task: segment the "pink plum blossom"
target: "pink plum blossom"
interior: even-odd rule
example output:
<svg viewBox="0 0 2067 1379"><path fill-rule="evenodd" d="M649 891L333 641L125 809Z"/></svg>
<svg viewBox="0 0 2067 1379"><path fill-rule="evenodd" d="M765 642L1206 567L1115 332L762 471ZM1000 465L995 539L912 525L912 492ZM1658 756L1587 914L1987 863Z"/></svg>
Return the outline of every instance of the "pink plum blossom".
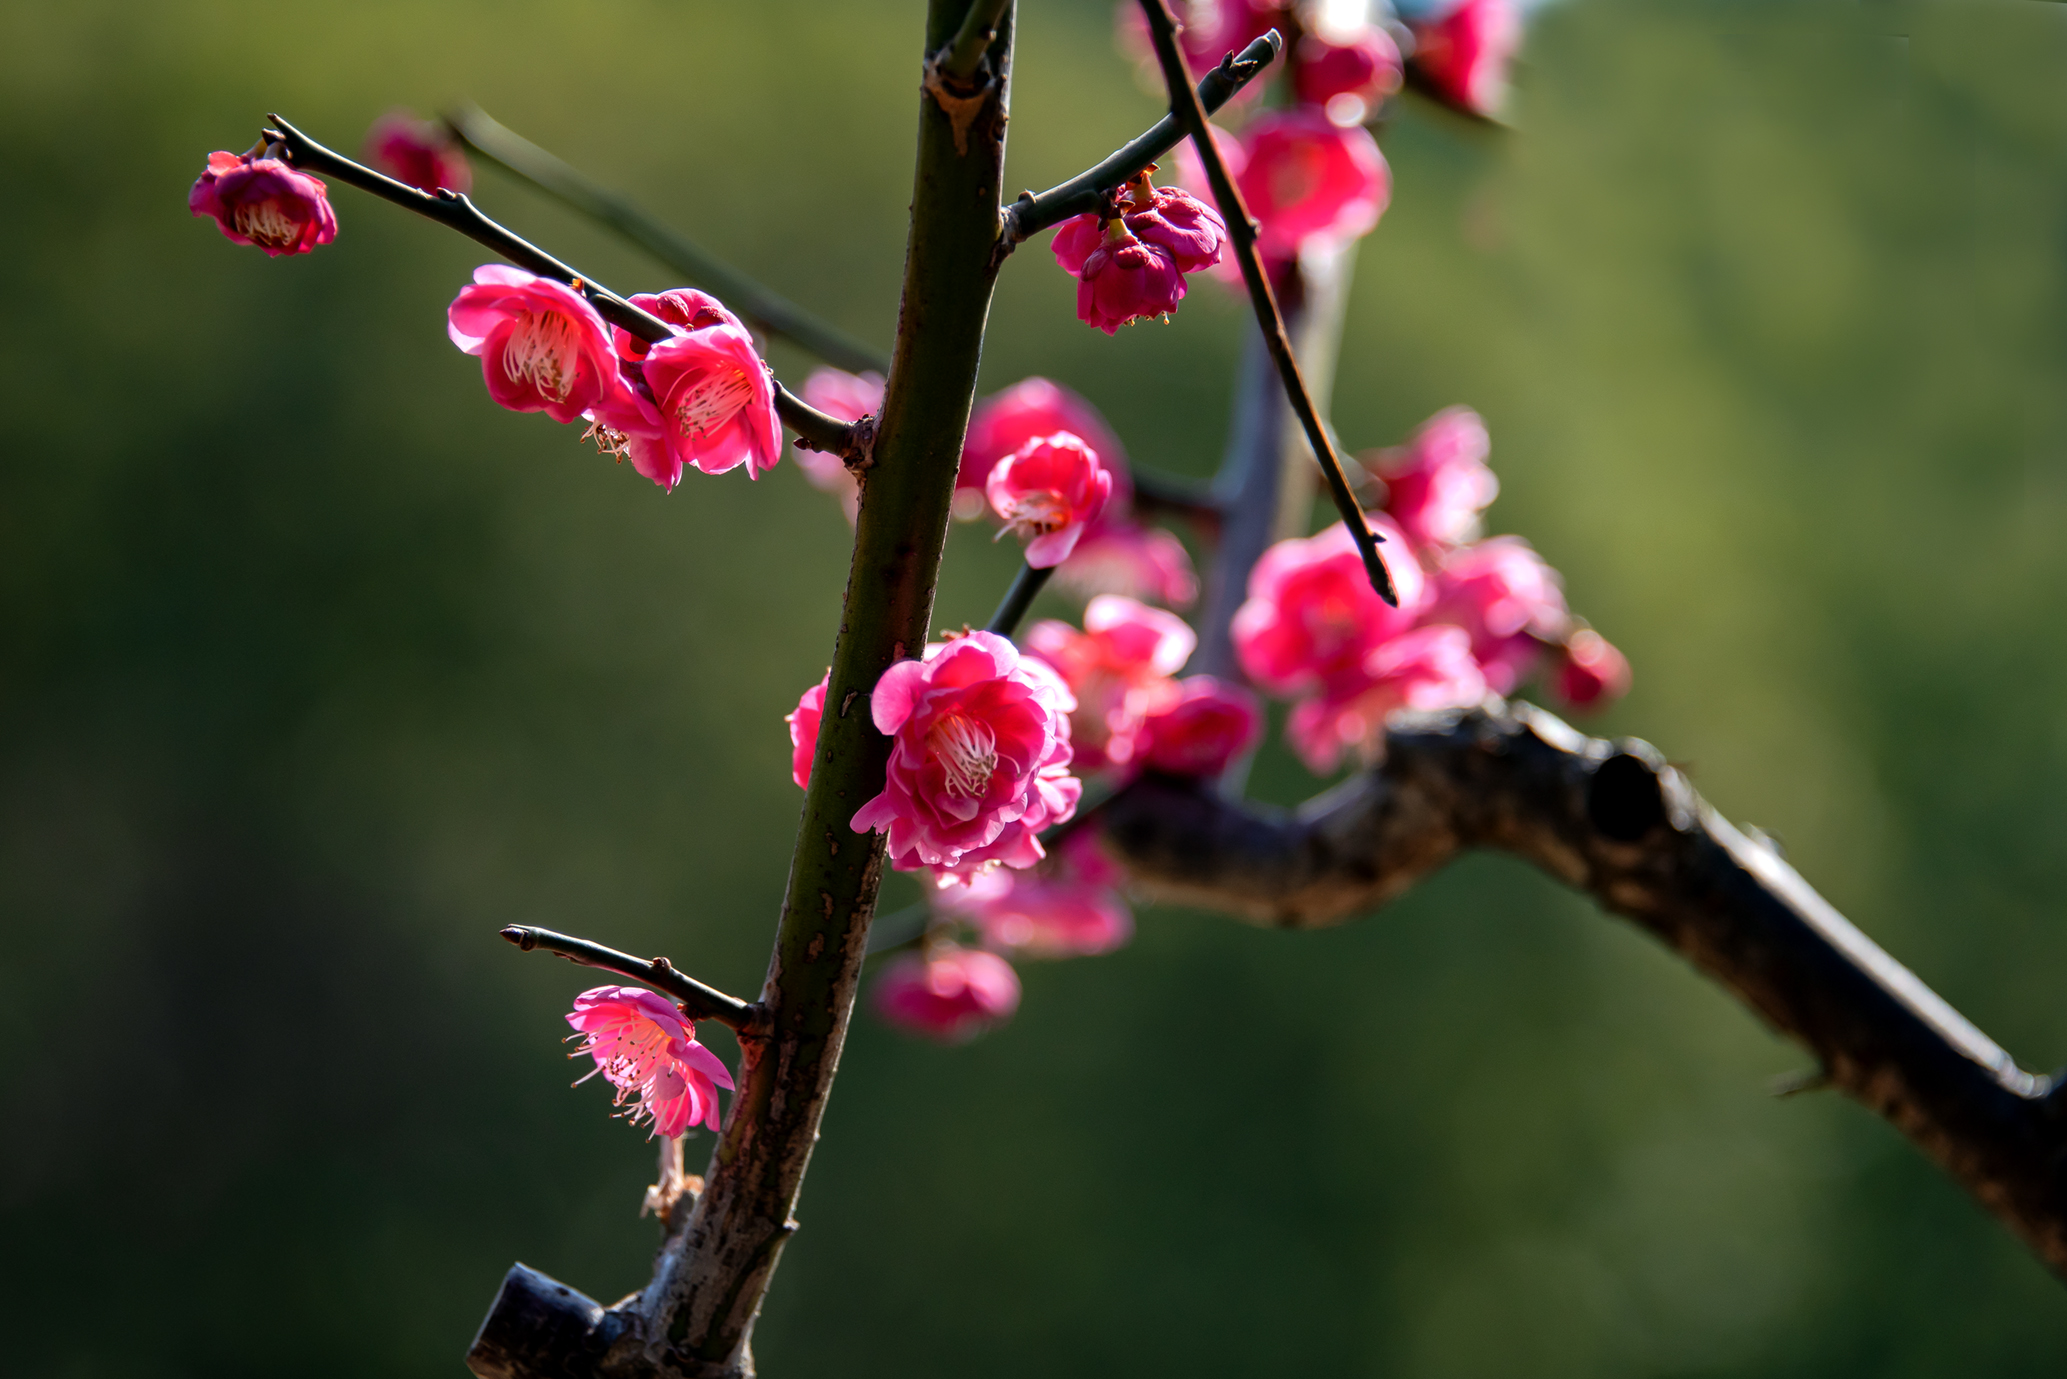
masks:
<svg viewBox="0 0 2067 1379"><path fill-rule="evenodd" d="M662 486L672 488L684 467L692 466L707 474L723 473L744 464L752 478L773 467L781 457L782 433L775 407L772 376L744 327L726 320L695 328L652 345L641 366L660 412L673 472Z"/></svg>
<svg viewBox="0 0 2067 1379"><path fill-rule="evenodd" d="M448 335L462 351L481 358L487 390L498 404L514 411L543 411L557 422L570 422L594 406L616 385L618 369L607 328L592 306L573 288L513 267L487 264L475 270L473 285L463 288L448 310Z"/></svg>
<svg viewBox="0 0 2067 1379"><path fill-rule="evenodd" d="M986 495L993 510L1005 524L1004 531L1026 540L1025 561L1033 568L1052 568L1067 558L1090 523L1099 516L1113 493L1113 476L1101 466L1095 454L1074 434L1063 432L1032 439L996 465L986 483Z"/></svg>
<svg viewBox="0 0 2067 1379"><path fill-rule="evenodd" d="M1103 221L1093 214L1068 221L1058 229L1052 242L1056 259L1079 278L1077 308L1079 319L1110 335L1137 320L1166 315L1174 311L1187 292L1186 280L1169 251L1160 245L1143 241L1127 228L1124 220Z"/></svg>
<svg viewBox="0 0 2067 1379"><path fill-rule="evenodd" d="M1342 129L1317 110L1304 107L1265 112L1242 132L1246 160L1236 179L1246 204L1259 223L1258 250L1273 260L1295 260L1304 249L1342 243L1370 232L1390 201L1390 171L1371 134L1360 127Z"/></svg>
<svg viewBox="0 0 2067 1379"><path fill-rule="evenodd" d="M1130 181L1117 202L1126 229L1145 242L1166 251L1181 274L1202 271L1218 264L1228 237L1226 227L1217 210L1178 187L1155 187L1146 171ZM1080 271L1081 265L1063 264L1073 272Z"/></svg>
<svg viewBox="0 0 2067 1379"><path fill-rule="evenodd" d="M1475 530L1481 512L1499 493L1498 479L1484 462L1490 446L1486 429L1478 414L1466 407L1450 407L1428 419L1406 446L1378 453L1368 464L1387 482L1386 511L1418 549L1446 546L1468 540Z"/></svg>
<svg viewBox="0 0 2067 1379"><path fill-rule="evenodd" d="M1415 39L1413 65L1442 99L1476 115L1491 117L1500 113L1506 94L1508 68L1522 41L1522 17L1518 0L1463 0L1436 21L1411 25Z"/></svg>
<svg viewBox="0 0 2067 1379"><path fill-rule="evenodd" d="M1433 598L1425 620L1453 624L1469 632L1473 652L1493 692L1508 695L1534 668L1546 643L1561 640L1570 623L1559 577L1520 536L1501 536L1458 549L1445 556L1435 573Z"/></svg>
<svg viewBox="0 0 2067 1379"><path fill-rule="evenodd" d="M655 294L637 293L628 299L631 304L680 331L692 331L718 325L727 325L744 329L743 323L715 297L698 289L682 287ZM613 345L622 359L637 363L647 360L653 344L621 327L612 327Z"/></svg>
<svg viewBox="0 0 2067 1379"><path fill-rule="evenodd" d="M579 994L567 1021L583 1039L574 1056L589 1055L597 1066L580 1081L600 1073L616 1090L616 1105L637 1101L625 1114L633 1122L650 1118L654 1134L674 1138L697 1123L718 1131L721 1117L716 1088L734 1089L734 1080L719 1058L696 1040L694 1024L658 992L627 986L601 986Z"/></svg>
<svg viewBox="0 0 2067 1379"><path fill-rule="evenodd" d="M801 390L802 400L818 410L850 424L880 410L885 390L884 376L872 371L856 375L832 368L820 368L808 376ZM857 520L860 500L860 482L839 455L793 446L793 453L810 484L839 498L850 524Z"/></svg>
<svg viewBox="0 0 2067 1379"><path fill-rule="evenodd" d="M335 240L338 223L328 201L325 183L273 157L250 158L225 151L210 153L205 170L190 189L189 205L192 215L214 217L223 235L240 244L257 245L273 258L304 253Z"/></svg>
<svg viewBox="0 0 2067 1379"><path fill-rule="evenodd" d="M826 677L803 694L796 708L785 718L792 746L792 777L798 788L807 788L822 718L824 702L829 689L829 668Z"/></svg>
<svg viewBox="0 0 2067 1379"><path fill-rule="evenodd" d="M1625 656L1598 633L1587 627L1573 632L1566 640L1552 687L1558 698L1567 706L1580 710L1603 708L1627 692L1632 678L1631 668Z"/></svg>
<svg viewBox="0 0 2067 1379"><path fill-rule="evenodd" d="M1233 617L1231 631L1243 671L1260 687L1278 694L1303 693L1358 667L1374 647L1411 627L1427 600L1428 586L1401 533L1386 517L1372 515L1367 520L1388 542L1386 560L1400 600L1396 608L1387 605L1372 588L1353 537L1340 522L1313 537L1288 540L1269 548L1251 572L1248 598Z"/></svg>
<svg viewBox="0 0 2067 1379"><path fill-rule="evenodd" d="M706 443L704 460L685 458L691 448L681 438L679 419L667 415L653 385L654 372L648 368L655 344L620 327L612 327L612 343L618 362L615 382L596 405L584 413L592 423L591 433L606 453L630 459L638 472L665 489L673 490L689 462L712 474L737 465L738 459L723 463L723 446ZM628 301L681 332L666 344L714 327L727 327L724 348L735 356L740 338L748 339L744 325L714 297L697 289L680 288L657 294L636 294ZM744 418L750 441L754 436L752 403L732 419ZM727 374L721 364L715 372L715 386L722 391ZM725 424L713 418L713 427L725 433ZM772 411L773 384L766 386Z"/></svg>
<svg viewBox="0 0 2067 1379"><path fill-rule="evenodd" d="M1244 688L1209 675L1195 675L1177 682L1178 694L1155 707L1142 721L1141 737L1146 746L1136 754L1145 768L1175 776L1211 778L1220 776L1232 762L1254 746L1262 732L1262 713L1254 695Z"/></svg>
<svg viewBox="0 0 2067 1379"><path fill-rule="evenodd" d="M1132 762L1145 717L1177 693L1170 679L1196 649L1196 633L1177 616L1116 594L1093 597L1085 611L1083 632L1055 619L1038 622L1025 635L1026 650L1051 665L1073 692L1076 704L1070 720L1075 767L1083 772Z"/></svg>
<svg viewBox="0 0 2067 1379"><path fill-rule="evenodd" d="M1344 33L1311 32L1299 41L1293 73L1294 88L1300 100L1323 108L1334 124L1347 125L1361 124L1372 106L1399 89L1402 77L1402 59L1397 45L1384 29L1366 24Z"/></svg>
<svg viewBox="0 0 2067 1379"><path fill-rule="evenodd" d="M1036 438L1064 431L1075 435L1096 455L1101 465L1115 476L1117 498L1130 495L1125 448L1095 408L1079 394L1041 377L1030 377L976 404L966 432L957 481L958 490L971 491L980 499L991 471L1004 458Z"/></svg>
<svg viewBox="0 0 2067 1379"><path fill-rule="evenodd" d="M975 926L987 946L1027 957L1056 958L1098 955L1122 947L1133 937L1132 911L1117 889L1124 874L1105 857L1092 830L1080 829L1070 833L1051 858L1038 869L1021 872L996 871L973 881L968 887L941 891L937 905Z"/></svg>
<svg viewBox="0 0 2067 1379"><path fill-rule="evenodd" d="M893 865L902 871L930 867L940 879L964 880L992 862L1024 869L1042 858L1038 831L1072 817L1083 786L1071 771L1070 713L1077 704L1061 678L1037 659L1023 657L1008 639L978 630L928 648L924 661L899 661L884 672L869 700L874 726L894 739L883 791L853 815L852 829L885 831Z"/></svg>
<svg viewBox="0 0 2067 1379"><path fill-rule="evenodd" d="M1191 560L1181 541L1170 531L1142 526L1128 518L1113 519L1112 510L1118 503L1117 495L1107 506L1106 514L1086 532L1067 561L1057 570L1056 584L1081 596L1112 593L1186 608L1198 598L1198 582Z"/></svg>
<svg viewBox="0 0 2067 1379"><path fill-rule="evenodd" d="M1368 759L1377 756L1386 717L1398 710L1431 711L1477 704L1486 696L1486 680L1473 656L1470 635L1456 626L1438 625L1415 628L1376 645L1355 671L1335 678L1320 695L1296 704L1286 722L1286 738L1313 772L1324 775L1336 768L1345 747L1361 747Z"/></svg>
<svg viewBox="0 0 2067 1379"><path fill-rule="evenodd" d="M442 188L463 194L471 189L471 170L460 145L447 128L437 121L418 121L408 110L395 109L382 116L369 130L364 151L368 163L407 185L432 193Z"/></svg>
<svg viewBox="0 0 2067 1379"><path fill-rule="evenodd" d="M889 962L876 984L873 999L878 1015L893 1026L945 1043L959 1043L1010 1017L1019 1006L1021 986L1011 964L994 953L941 944L925 955L907 953Z"/></svg>

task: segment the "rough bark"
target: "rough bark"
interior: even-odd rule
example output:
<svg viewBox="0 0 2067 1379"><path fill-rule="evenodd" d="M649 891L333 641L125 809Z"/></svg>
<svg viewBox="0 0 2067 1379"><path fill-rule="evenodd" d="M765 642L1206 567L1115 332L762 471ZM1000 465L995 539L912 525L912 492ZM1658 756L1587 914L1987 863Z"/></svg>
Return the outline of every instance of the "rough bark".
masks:
<svg viewBox="0 0 2067 1379"><path fill-rule="evenodd" d="M1379 907L1468 847L1497 848L1517 855L1643 927L1816 1056L1829 1083L1890 1121L2028 1243L2058 1273L2067 1277L2067 1099L2056 1078L2032 1075L1823 900L1766 840L1749 838L1720 816L1647 743L1589 739L1542 710L1520 704L1404 719L1388 732L1385 762L1288 814L1236 803L1191 783L1145 777L1102 806L1095 821L1141 887L1155 897L1228 912L1280 927L1314 927L1343 921Z"/></svg>

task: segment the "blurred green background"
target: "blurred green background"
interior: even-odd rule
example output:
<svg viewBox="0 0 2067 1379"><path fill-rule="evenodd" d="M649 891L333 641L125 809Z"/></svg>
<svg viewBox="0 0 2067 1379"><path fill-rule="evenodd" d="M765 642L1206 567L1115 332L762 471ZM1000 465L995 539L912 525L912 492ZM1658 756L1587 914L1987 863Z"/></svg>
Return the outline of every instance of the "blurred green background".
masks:
<svg viewBox="0 0 2067 1379"><path fill-rule="evenodd" d="M341 187L337 244L292 262L231 246L182 204L208 150L249 146L267 109L346 149L383 108L471 98L865 339L889 342L909 195L921 7L914 3L126 3L0 4L0 435L0 1208L0 1369L23 1376L451 1375L507 1264L519 1258L607 1301L644 1281L654 1230L633 1215L653 1154L561 1060L559 1016L584 976L495 939L510 921L586 931L748 993L759 985L797 811L781 716L826 664L846 560L845 523L790 465L656 490L539 417L501 413L443 334L442 310L482 253ZM1729 816L1771 829L1815 885L2033 1069L2067 1060L2067 626L2067 8L2040 4L1758 4L1577 0L1539 14L1510 136L1408 105L1385 134L1397 201L1361 256L1335 411L1349 444L1391 444L1444 404L1481 408L1505 488L1489 527L1528 535L1636 668L1636 691L1599 728L1655 740ZM1018 1020L970 1048L939 1051L860 1020L756 1347L766 1375L2056 1376L2067 1350L2067 1297L2021 1246L1868 1112L1829 1096L1773 1100L1767 1082L1805 1059L1647 940L1507 858L1466 860L1375 919L1299 936L1163 909L1114 957L1029 968ZM1034 248L1009 264L995 306L985 388L1041 372L1090 394L1144 462L1202 474L1215 462L1242 317L1232 295L1202 283L1174 324L1105 337L1074 322L1069 282ZM1049 185L1101 155L1156 114L1112 48L1104 0L1028 4L1016 74L1009 187ZM670 285L646 262L487 170L482 203L623 290ZM939 624L982 618L1014 559L971 527L952 541ZM1290 801L1313 786L1271 754L1257 790Z"/></svg>

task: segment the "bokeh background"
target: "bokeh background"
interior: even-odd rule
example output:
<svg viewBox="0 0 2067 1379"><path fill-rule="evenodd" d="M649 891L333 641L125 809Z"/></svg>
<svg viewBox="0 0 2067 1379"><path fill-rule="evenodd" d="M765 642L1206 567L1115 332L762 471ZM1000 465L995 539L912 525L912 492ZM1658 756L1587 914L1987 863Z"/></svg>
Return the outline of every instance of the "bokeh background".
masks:
<svg viewBox="0 0 2067 1379"><path fill-rule="evenodd" d="M257 4L255 0L5 1L0 20L0 1037L0 1369L20 1376L452 1375L504 1268L519 1258L608 1301L643 1281L655 1231L634 1213L653 1155L562 1062L560 1015L584 976L495 939L509 921L583 930L748 992L759 985L798 808L781 716L827 663L848 538L838 511L787 463L762 482L694 477L669 498L543 419L500 412L444 337L442 311L481 253L342 187L338 243L292 262L233 247L182 204L207 150L248 147L268 109L345 148L383 108L471 98L863 338L887 345L897 309L921 6L837 0ZM1350 445L1390 444L1445 404L1482 409L1504 486L1489 527L1528 535L1636 668L1636 690L1598 728L1655 740L1727 815L1773 831L1815 885L2033 1069L2067 1062L2067 291L2067 7L2018 3L1873 4L1572 0L1537 14L1510 135L1408 103L1384 133L1397 198L1360 260L1334 413ZM766 1375L1942 1376L2059 1374L2067 1346L2067 1295L2014 1240L1873 1116L1836 1098L1768 1094L1804 1058L1646 939L1507 858L1463 861L1381 915L1320 934L1277 934L1178 909L1144 910L1135 946L1109 958L1030 967L1017 1021L970 1047L943 1051L859 1022L756 1348ZM1074 322L1069 281L1032 248L1009 265L995 303L985 388L1042 372L1092 396L1143 462L1203 474L1217 458L1242 311L1203 283L1174 323L1105 337ZM1098 157L1157 113L1114 50L1104 0L1028 4L1014 90L1010 187L1049 185ZM487 169L482 203L622 289L670 285L652 265ZM1014 560L973 527L952 540L939 625L983 617ZM1273 753L1255 788L1292 801L1314 784Z"/></svg>

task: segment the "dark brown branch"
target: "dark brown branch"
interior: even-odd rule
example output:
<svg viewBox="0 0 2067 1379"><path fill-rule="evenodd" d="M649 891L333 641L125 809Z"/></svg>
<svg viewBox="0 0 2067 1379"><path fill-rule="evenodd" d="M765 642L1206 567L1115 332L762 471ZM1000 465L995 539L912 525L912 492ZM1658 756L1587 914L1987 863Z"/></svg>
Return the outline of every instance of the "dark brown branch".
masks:
<svg viewBox="0 0 2067 1379"><path fill-rule="evenodd" d="M1271 286L1256 249L1257 230L1216 146L1175 37L1175 25L1164 0L1140 0L1170 96L1172 115L1192 141L1205 170L1250 295L1255 315L1292 407L1302 425L1347 528L1355 540L1374 588L1388 604L1397 605L1397 596L1377 545L1381 539L1370 527L1349 486L1342 459L1304 381Z"/></svg>
<svg viewBox="0 0 2067 1379"><path fill-rule="evenodd" d="M582 965L617 973L647 984L675 999L690 1019L712 1019L740 1033L754 1033L758 1019L765 1014L761 1007L721 992L678 971L664 956L646 960L587 940L529 926L508 926L500 931L502 937L524 951L543 949Z"/></svg>
<svg viewBox="0 0 2067 1379"><path fill-rule="evenodd" d="M1468 847L1512 852L1648 930L1813 1054L1831 1083L1890 1121L2024 1239L2057 1272L2067 1276L2067 1097L2051 1078L2032 1075L1831 907L1766 842L1750 839L1704 804L1685 779L1645 743L1589 739L1545 712L1519 705L1407 718L1387 734L1386 762L1284 816L1229 802L1194 785L1149 777L1102 805L1097 822L1138 883L1155 895L1286 927L1324 926L1375 909Z"/></svg>
<svg viewBox="0 0 2067 1379"><path fill-rule="evenodd" d="M1211 482L1138 467L1130 471L1133 510L1138 514L1165 514L1186 519L1208 536L1218 536L1223 520L1222 507Z"/></svg>
<svg viewBox="0 0 2067 1379"><path fill-rule="evenodd" d="M484 215L466 196L444 189L432 194L403 184L317 143L274 113L265 138L280 144L291 165L324 174L460 232L528 272L576 287L604 319L651 343L668 339L675 329ZM851 457L867 449L866 421L850 425L808 406L777 382L776 405L781 418L809 448Z"/></svg>
<svg viewBox="0 0 2067 1379"><path fill-rule="evenodd" d="M711 291L750 324L793 343L837 367L854 372L887 372L888 358L814 316L690 240L624 196L594 182L556 156L499 123L477 107L468 104L443 117L453 134L475 153L621 235L655 259L682 274L689 284Z"/></svg>
<svg viewBox="0 0 2067 1379"><path fill-rule="evenodd" d="M1041 194L1023 193L1005 213L999 241L999 259L1033 235L1073 217L1097 211L1107 198L1176 146L1186 135L1175 115L1165 115L1153 127L1087 171ZM1239 54L1230 53L1197 84L1196 95L1207 112L1215 112L1274 61L1284 44L1274 29L1245 47Z"/></svg>
<svg viewBox="0 0 2067 1379"><path fill-rule="evenodd" d="M1023 563L985 630L1009 638L1013 636L1035 598L1051 577L1054 567L1036 567Z"/></svg>

